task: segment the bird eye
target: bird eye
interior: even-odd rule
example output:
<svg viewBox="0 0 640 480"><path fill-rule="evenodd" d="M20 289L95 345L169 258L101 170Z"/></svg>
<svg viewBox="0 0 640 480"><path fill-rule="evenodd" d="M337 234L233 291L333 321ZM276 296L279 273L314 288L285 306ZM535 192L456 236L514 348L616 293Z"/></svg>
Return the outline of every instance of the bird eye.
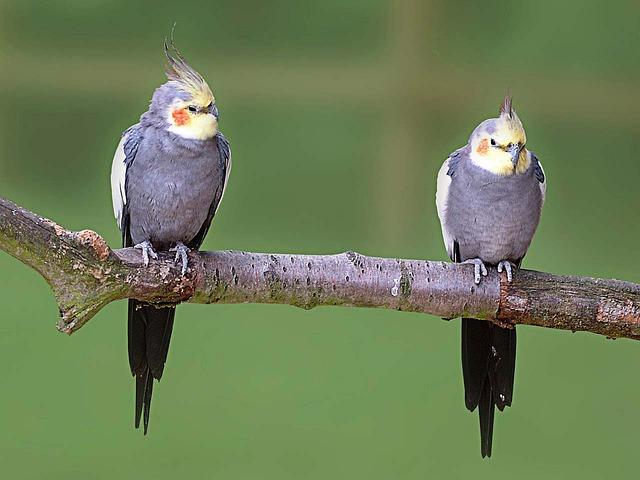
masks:
<svg viewBox="0 0 640 480"><path fill-rule="evenodd" d="M490 142L492 146L496 146L496 142L495 139L491 138L490 141Z"/></svg>
<svg viewBox="0 0 640 480"><path fill-rule="evenodd" d="M197 112L197 107L193 105L189 105L188 108L189 111L193 113Z"/></svg>
<svg viewBox="0 0 640 480"><path fill-rule="evenodd" d="M508 149L512 148L513 144L510 142L509 144L508 142L507 148L510 148Z"/></svg>

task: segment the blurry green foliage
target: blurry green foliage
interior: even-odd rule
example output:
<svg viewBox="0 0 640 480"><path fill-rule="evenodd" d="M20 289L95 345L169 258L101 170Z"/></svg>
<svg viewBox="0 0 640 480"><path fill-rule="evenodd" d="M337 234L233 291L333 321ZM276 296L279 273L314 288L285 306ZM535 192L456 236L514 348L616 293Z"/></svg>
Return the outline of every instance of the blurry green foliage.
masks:
<svg viewBox="0 0 640 480"><path fill-rule="evenodd" d="M434 203L435 175L446 155L464 143L473 126L495 113L505 90L510 87L533 149L543 161L550 185L543 220L524 265L540 270L620 278L640 283L639 96L638 2L375 1L329 0L322 2L236 0L165 2L4 0L0 7L0 194L72 228L94 228L116 246L120 240L111 211L108 175L119 133L137 120L162 77L161 42L176 21L176 44L210 82L220 103L222 127L233 146L234 167L227 194L204 247L212 249L329 253L353 249L368 255L445 259ZM133 383L127 369L125 303L111 305L78 334L69 339L55 332L57 308L44 282L31 269L0 253L0 360L3 384L0 400L0 460L5 478L154 478L288 479L559 478L633 477L640 433L640 348L635 342L520 327L515 406L497 417L493 459L480 460L477 418L464 410L459 360L459 325L420 315L385 311L327 308L305 311L282 306L180 306L164 381L157 387L149 437L133 430Z"/></svg>

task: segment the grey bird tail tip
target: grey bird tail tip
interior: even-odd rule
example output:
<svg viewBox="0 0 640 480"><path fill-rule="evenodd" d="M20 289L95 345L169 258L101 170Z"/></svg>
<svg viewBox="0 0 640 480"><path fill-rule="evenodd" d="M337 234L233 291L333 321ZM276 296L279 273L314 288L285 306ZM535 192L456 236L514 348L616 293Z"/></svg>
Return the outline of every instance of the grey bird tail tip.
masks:
<svg viewBox="0 0 640 480"><path fill-rule="evenodd" d="M491 457L492 449L492 443L495 407L491 386L487 380L484 385L479 404L478 404L481 439L481 454L482 458Z"/></svg>
<svg viewBox="0 0 640 480"><path fill-rule="evenodd" d="M136 429L139 429L141 420L143 420L143 434L147 436L150 414L150 409L153 387L153 378L149 369L144 373L136 376L136 391L135 414L135 420L134 424Z"/></svg>

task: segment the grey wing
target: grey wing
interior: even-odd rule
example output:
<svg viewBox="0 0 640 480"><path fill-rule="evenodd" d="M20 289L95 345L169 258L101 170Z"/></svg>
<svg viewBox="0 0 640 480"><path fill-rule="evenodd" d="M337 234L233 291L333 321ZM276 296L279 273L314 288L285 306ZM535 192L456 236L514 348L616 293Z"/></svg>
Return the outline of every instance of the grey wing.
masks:
<svg viewBox="0 0 640 480"><path fill-rule="evenodd" d="M534 174L539 183L539 185L542 197L542 206L545 201L547 184L546 181L546 177L541 163L537 157L533 152L530 152L532 163L533 161Z"/></svg>
<svg viewBox="0 0 640 480"><path fill-rule="evenodd" d="M126 195L127 173L129 167L134 160L142 137L142 130L139 124L135 124L124 132L115 152L112 164L111 177L112 202L115 217L119 228L122 234L122 244L126 247L132 245L129 229L129 225L130 219Z"/></svg>
<svg viewBox="0 0 640 480"><path fill-rule="evenodd" d="M206 219L202 226L196 235L191 241L188 246L189 248L198 249L202 244L210 227L212 221L222 200L228 181L232 165L230 144L224 135L219 131L215 137L219 154L219 158L224 172L224 181L222 186L216 191Z"/></svg>
<svg viewBox="0 0 640 480"><path fill-rule="evenodd" d="M449 188L459 161L462 148L453 153L445 160L438 173L437 179L436 202L438 216L441 224L441 228L445 247L450 258L454 261L455 251L455 239L447 229L446 220L446 216L449 193Z"/></svg>

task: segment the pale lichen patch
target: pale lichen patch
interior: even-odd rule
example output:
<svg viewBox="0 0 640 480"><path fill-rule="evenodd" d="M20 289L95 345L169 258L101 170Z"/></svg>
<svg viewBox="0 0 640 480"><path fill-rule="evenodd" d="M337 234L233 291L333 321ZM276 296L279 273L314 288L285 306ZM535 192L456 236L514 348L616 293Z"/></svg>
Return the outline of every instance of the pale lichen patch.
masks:
<svg viewBox="0 0 640 480"><path fill-rule="evenodd" d="M93 277L98 280L103 280L101 279L105 278L105 272L100 268L94 268L90 270L90 272Z"/></svg>
<svg viewBox="0 0 640 480"><path fill-rule="evenodd" d="M83 230L76 233L76 239L83 245L91 247L100 261L104 261L108 258L110 250L107 244L103 238L95 232L91 230Z"/></svg>
<svg viewBox="0 0 640 480"><path fill-rule="evenodd" d="M42 223L49 227L53 228L57 236L61 236L67 233L67 230L56 223L48 219L40 217L42 218L39 219L43 222Z"/></svg>

